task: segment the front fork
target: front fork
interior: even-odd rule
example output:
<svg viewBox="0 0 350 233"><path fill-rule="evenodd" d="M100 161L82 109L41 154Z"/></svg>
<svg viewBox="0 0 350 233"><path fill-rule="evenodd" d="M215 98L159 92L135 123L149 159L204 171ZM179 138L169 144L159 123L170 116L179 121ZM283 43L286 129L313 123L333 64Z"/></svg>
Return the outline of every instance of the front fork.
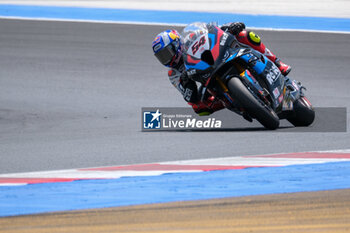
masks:
<svg viewBox="0 0 350 233"><path fill-rule="evenodd" d="M288 111L293 110L293 102L294 102L298 99L305 96L303 90L306 90L306 88L299 82L295 80L291 80L287 77L286 76L284 91L284 98L282 106L282 111Z"/></svg>
<svg viewBox="0 0 350 233"><path fill-rule="evenodd" d="M223 95L228 102L228 103L225 103L226 106L229 103L230 107L232 105L236 105L234 104L234 100L229 93L229 91L226 85L221 79L220 77L216 77L216 81L221 89L223 93Z"/></svg>

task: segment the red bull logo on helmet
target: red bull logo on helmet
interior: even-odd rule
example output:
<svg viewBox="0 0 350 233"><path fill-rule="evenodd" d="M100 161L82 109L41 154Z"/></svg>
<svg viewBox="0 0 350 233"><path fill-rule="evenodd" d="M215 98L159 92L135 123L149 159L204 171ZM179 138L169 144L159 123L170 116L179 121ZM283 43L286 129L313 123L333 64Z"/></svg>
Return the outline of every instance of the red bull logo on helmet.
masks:
<svg viewBox="0 0 350 233"><path fill-rule="evenodd" d="M174 41L181 39L177 31L175 30L167 30L157 35L157 36L153 41L152 46L154 53L156 53Z"/></svg>

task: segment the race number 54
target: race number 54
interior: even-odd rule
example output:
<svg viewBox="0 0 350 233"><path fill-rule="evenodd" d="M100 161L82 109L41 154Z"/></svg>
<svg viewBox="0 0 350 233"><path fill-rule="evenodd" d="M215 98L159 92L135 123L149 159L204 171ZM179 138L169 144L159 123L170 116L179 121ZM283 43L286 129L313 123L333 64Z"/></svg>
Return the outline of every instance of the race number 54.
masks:
<svg viewBox="0 0 350 233"><path fill-rule="evenodd" d="M195 54L199 49L200 47L206 43L206 40L204 35L203 37L201 37L199 41L195 42L191 48L192 48L192 54L195 55Z"/></svg>

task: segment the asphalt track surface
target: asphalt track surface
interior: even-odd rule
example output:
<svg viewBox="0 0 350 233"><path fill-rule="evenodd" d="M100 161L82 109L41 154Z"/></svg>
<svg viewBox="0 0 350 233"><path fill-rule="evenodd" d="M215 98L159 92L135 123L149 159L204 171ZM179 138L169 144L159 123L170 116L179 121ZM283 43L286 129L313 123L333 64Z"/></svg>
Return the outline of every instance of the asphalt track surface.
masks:
<svg viewBox="0 0 350 233"><path fill-rule="evenodd" d="M275 153L339 149L349 149L349 133L324 133L286 132L283 128L273 132L255 126L222 131L148 132L141 132L141 107L183 107L187 106L183 99L167 79L167 72L153 56L150 45L155 35L169 27L137 25L10 20L0 19L0 173L6 173L141 163L202 158L207 158ZM291 77L301 81L308 89L307 95L313 104L318 107L350 107L350 82L348 69L350 58L349 34L333 34L298 32L257 31L269 48L287 63L293 66Z"/></svg>

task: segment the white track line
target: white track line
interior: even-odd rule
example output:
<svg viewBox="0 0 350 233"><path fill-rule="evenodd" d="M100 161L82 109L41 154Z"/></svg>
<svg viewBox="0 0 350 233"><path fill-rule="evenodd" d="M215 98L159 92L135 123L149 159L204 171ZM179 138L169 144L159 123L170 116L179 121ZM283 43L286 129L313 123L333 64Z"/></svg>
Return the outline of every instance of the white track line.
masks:
<svg viewBox="0 0 350 233"><path fill-rule="evenodd" d="M167 23L149 22L124 21L118 21L96 20L83 20L71 19L49 18L32 18L20 17L4 16L0 16L0 19L22 20L31 21L39 21L68 22L89 23L112 24L138 25L153 26L160 26L179 27L183 27L187 25L188 24L177 24L175 23L171 24ZM335 31L319 30L315 30L293 29L284 29L282 28L278 29L274 28L254 27L247 27L247 29L254 30L272 31L293 32L297 32L320 33L343 34L350 34L350 32L342 31Z"/></svg>
<svg viewBox="0 0 350 233"><path fill-rule="evenodd" d="M350 161L350 149L345 150L334 150L318 152L310 152L275 154L252 156L226 157L218 158L173 161L147 164L124 165L92 168L59 170L4 174L0 174L0 186L19 185L27 184L23 181L17 179L43 179L45 182L53 182L44 180L45 179L115 179L123 177L157 176L168 173L176 173L199 172L210 170L237 169L242 169L246 167L277 167L293 165L316 164L332 162L339 162Z"/></svg>

